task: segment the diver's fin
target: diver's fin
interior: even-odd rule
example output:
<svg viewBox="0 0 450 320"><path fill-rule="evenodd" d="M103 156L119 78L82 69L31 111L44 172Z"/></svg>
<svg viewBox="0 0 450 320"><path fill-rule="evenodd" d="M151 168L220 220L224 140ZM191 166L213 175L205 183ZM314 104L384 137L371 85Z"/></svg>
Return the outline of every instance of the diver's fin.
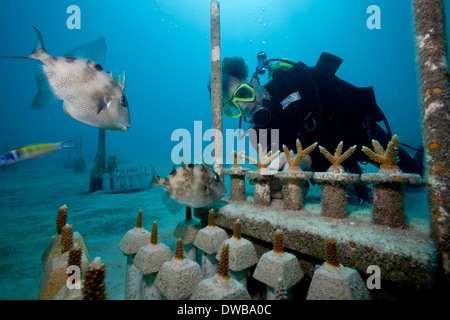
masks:
<svg viewBox="0 0 450 320"><path fill-rule="evenodd" d="M334 55L324 52L323 52L320 57L317 63L316 64L315 69L323 76L333 76L339 68L341 64L343 61L342 59Z"/></svg>
<svg viewBox="0 0 450 320"><path fill-rule="evenodd" d="M36 110L42 109L55 103L60 101L53 93L47 79L43 69L43 65L38 65L35 70L35 74L36 80L38 87L38 92L30 106L31 109Z"/></svg>
<svg viewBox="0 0 450 320"><path fill-rule="evenodd" d="M85 44L83 44L70 51L63 56L71 58L76 58L88 60L95 62L100 65L103 65L106 57L106 42L104 37L100 37L95 40Z"/></svg>
<svg viewBox="0 0 450 320"><path fill-rule="evenodd" d="M413 158L413 162L416 164L416 168L415 172L423 177L424 175L424 154L423 150L424 150L422 146L421 145Z"/></svg>
<svg viewBox="0 0 450 320"><path fill-rule="evenodd" d="M170 197L167 192L165 192L165 191L161 193L161 198L163 203L167 208L171 214L175 214L179 212L180 210L184 208L184 205L177 202Z"/></svg>

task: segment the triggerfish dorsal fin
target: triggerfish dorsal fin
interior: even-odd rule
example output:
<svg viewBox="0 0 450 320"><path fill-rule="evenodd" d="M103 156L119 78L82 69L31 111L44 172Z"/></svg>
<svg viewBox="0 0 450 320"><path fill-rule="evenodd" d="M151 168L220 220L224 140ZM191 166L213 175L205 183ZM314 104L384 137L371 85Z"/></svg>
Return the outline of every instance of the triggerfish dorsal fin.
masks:
<svg viewBox="0 0 450 320"><path fill-rule="evenodd" d="M49 84L43 69L43 65L36 65L35 74L36 80L38 87L38 92L32 102L30 108L34 110L38 110L56 103L56 102L60 101L54 94Z"/></svg>
<svg viewBox="0 0 450 320"><path fill-rule="evenodd" d="M41 54L46 52L44 48L42 37L40 32L37 28L33 26L36 32L36 41L31 54L30 55L22 56L10 56L0 57L1 58L23 59L33 59L40 60L40 58L39 58Z"/></svg>
<svg viewBox="0 0 450 320"><path fill-rule="evenodd" d="M207 163L206 164L205 160L202 160L202 166L203 166L207 169L211 171L214 171L213 167Z"/></svg>
<svg viewBox="0 0 450 320"><path fill-rule="evenodd" d="M104 37L100 37L93 41L81 45L70 51L64 55L66 57L83 59L92 61L102 66L106 58L106 42Z"/></svg>

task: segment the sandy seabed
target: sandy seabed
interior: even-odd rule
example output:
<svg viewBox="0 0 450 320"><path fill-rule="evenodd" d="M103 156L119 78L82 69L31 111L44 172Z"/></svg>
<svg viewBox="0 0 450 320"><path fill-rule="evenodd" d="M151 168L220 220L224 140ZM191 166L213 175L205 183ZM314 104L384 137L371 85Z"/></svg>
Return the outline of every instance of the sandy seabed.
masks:
<svg viewBox="0 0 450 320"><path fill-rule="evenodd" d="M71 170L56 166L40 167L18 165L15 172L10 170L0 173L0 233L2 237L0 244L0 299L37 299L40 281L43 272L41 256L49 241L56 232L56 219L58 208L64 204L68 206L67 223L72 224L74 231L78 231L84 239L91 258L100 257L107 267L106 285L110 299L124 299L125 291L125 274L126 258L120 250L118 244L126 232L134 227L139 209L143 209L143 227L150 231L154 220L158 222L158 241L168 244L173 250L176 240L172 234L177 223L185 218L182 211L175 215L170 215L162 203L159 190L145 191L127 194L106 194L100 191L89 194L89 171L75 175Z"/></svg>
<svg viewBox="0 0 450 320"><path fill-rule="evenodd" d="M125 298L125 284L126 258L120 250L118 244L126 232L134 227L139 209L143 209L143 227L150 231L154 220L158 222L158 241L167 244L174 251L176 239L173 235L173 231L177 224L185 218L183 210L172 216L162 203L159 190L144 191L127 194L106 194L100 191L89 194L89 170L79 174L74 174L71 169L64 169L60 166L37 166L29 163L16 166L15 170L0 170L0 300L19 299L30 300L37 299L42 272L41 256L49 241L56 232L56 219L58 208L64 204L68 206L67 222L73 225L73 230L79 232L83 237L91 258L100 257L107 267L106 286L110 299L120 300ZM405 205L407 212L413 212L412 218L426 220L428 215L425 189L421 188L412 194L406 194ZM311 189L307 199L311 199L320 203L320 186ZM226 180L227 189L230 183Z"/></svg>

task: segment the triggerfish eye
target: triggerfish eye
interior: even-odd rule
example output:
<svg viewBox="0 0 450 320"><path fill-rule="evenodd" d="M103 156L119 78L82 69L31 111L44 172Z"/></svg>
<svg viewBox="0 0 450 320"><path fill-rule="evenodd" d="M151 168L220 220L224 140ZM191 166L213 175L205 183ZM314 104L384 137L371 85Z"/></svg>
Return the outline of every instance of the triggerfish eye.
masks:
<svg viewBox="0 0 450 320"><path fill-rule="evenodd" d="M127 100L123 95L120 99L120 103L124 106L127 104Z"/></svg>

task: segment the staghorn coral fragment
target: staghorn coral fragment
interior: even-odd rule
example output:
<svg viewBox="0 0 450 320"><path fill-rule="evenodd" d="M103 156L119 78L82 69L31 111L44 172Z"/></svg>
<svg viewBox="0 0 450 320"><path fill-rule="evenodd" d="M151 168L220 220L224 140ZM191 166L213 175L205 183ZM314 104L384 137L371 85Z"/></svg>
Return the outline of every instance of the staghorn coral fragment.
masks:
<svg viewBox="0 0 450 320"><path fill-rule="evenodd" d="M349 148L346 152L342 154L343 146L343 142L341 141L336 148L334 155L331 155L331 154L328 150L321 146L319 146L320 152L330 161L332 165L331 166L328 170L330 172L342 173L343 172L343 168L341 164L344 161L352 155L356 148L356 145L353 146Z"/></svg>
<svg viewBox="0 0 450 320"><path fill-rule="evenodd" d="M68 261L67 265L70 266L75 265L73 266L77 266L81 269L82 249L77 245L79 244L75 243L71 249L69 251L68 257Z"/></svg>
<svg viewBox="0 0 450 320"><path fill-rule="evenodd" d="M106 270L105 266L101 260L100 257L96 257L92 263L87 267L84 280L84 284L82 289L83 299L86 300L106 300L108 299L104 282Z"/></svg>
<svg viewBox="0 0 450 320"><path fill-rule="evenodd" d="M68 210L67 205L62 205L58 210L57 219L56 221L57 235L61 235L62 231L62 229L65 225L67 221L67 212Z"/></svg>
<svg viewBox="0 0 450 320"><path fill-rule="evenodd" d="M73 239L72 226L73 225L66 224L62 229L61 245L61 249L62 253L69 251L72 246Z"/></svg>
<svg viewBox="0 0 450 320"><path fill-rule="evenodd" d="M230 279L229 272L229 244L224 244L222 251L220 260L218 268L218 276L225 280L229 280Z"/></svg>
<svg viewBox="0 0 450 320"><path fill-rule="evenodd" d="M241 158L243 158L245 155L245 151L240 151L239 153L235 151L232 151L233 159L234 163L232 167L235 168L239 168L240 166L239 162Z"/></svg>
<svg viewBox="0 0 450 320"><path fill-rule="evenodd" d="M274 247L273 251L278 254L282 254L284 253L283 242L283 234L282 230L278 230L275 232Z"/></svg>
<svg viewBox="0 0 450 320"><path fill-rule="evenodd" d="M151 241L149 242L153 245L157 245L158 241L157 243L157 234L158 232L157 227L157 223L155 220L152 226L151 237Z"/></svg>
<svg viewBox="0 0 450 320"><path fill-rule="evenodd" d="M380 143L376 140L372 140L372 144L374 149L374 151L364 146L362 147L362 151L372 160L380 164L380 171L385 170L400 170L396 164L399 160L397 154L399 146L399 139L397 135L394 135L391 139L387 146L386 151L383 148Z"/></svg>
<svg viewBox="0 0 450 320"><path fill-rule="evenodd" d="M292 150L290 152L288 149L284 144L283 146L283 150L284 150L289 167L288 171L296 171L300 170L299 165L300 162L302 158L303 158L315 149L317 145L317 142L311 145L307 148L303 150L302 147L301 143L297 138L296 143L297 150L297 154L294 158L294 154Z"/></svg>
<svg viewBox="0 0 450 320"><path fill-rule="evenodd" d="M140 209L138 213L136 228L142 228L142 210Z"/></svg>
<svg viewBox="0 0 450 320"><path fill-rule="evenodd" d="M329 266L336 267L340 267L339 263L337 259L337 253L336 244L334 240L330 238L326 242L327 261L326 262Z"/></svg>
<svg viewBox="0 0 450 320"><path fill-rule="evenodd" d="M250 163L258 167L258 172L266 171L268 166L269 166L272 161L279 157L280 152L279 150L274 154L272 154L272 151L268 152L265 156L260 143L257 147L258 151L258 157L259 161L257 161L248 157L244 155L244 159L248 161Z"/></svg>
<svg viewBox="0 0 450 320"><path fill-rule="evenodd" d="M208 227L215 227L215 214L214 209L210 209L209 212L208 223Z"/></svg>
<svg viewBox="0 0 450 320"><path fill-rule="evenodd" d="M184 260L183 251L183 247L182 240L180 239L178 239L176 243L176 245L174 259L180 261Z"/></svg>
<svg viewBox="0 0 450 320"><path fill-rule="evenodd" d="M235 223L235 226L233 236L235 239L240 240L241 238L241 223L239 219L237 219Z"/></svg>

